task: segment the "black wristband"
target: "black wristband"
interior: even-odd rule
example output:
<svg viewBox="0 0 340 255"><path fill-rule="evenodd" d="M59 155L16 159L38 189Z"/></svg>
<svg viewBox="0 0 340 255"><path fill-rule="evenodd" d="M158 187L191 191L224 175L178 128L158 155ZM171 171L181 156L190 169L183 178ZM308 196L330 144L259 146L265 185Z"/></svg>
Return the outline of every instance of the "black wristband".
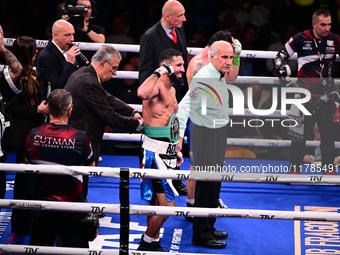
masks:
<svg viewBox="0 0 340 255"><path fill-rule="evenodd" d="M136 114L134 113L139 113L139 111L135 110L132 112L132 113L131 117L132 117Z"/></svg>
<svg viewBox="0 0 340 255"><path fill-rule="evenodd" d="M158 78L158 80L161 76L162 75L158 72L156 71L152 73L152 75L156 75Z"/></svg>
<svg viewBox="0 0 340 255"><path fill-rule="evenodd" d="M169 74L171 74L171 70L168 65L169 64L164 63L162 66L166 69Z"/></svg>
<svg viewBox="0 0 340 255"><path fill-rule="evenodd" d="M86 33L90 33L88 32L92 31L90 27L88 25Z"/></svg>

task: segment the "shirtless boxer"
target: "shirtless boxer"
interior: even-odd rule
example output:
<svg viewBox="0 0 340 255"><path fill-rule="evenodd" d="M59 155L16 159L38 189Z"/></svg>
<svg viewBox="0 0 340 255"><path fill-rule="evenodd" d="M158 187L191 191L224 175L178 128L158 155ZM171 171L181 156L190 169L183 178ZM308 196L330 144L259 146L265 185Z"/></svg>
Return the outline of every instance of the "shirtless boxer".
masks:
<svg viewBox="0 0 340 255"><path fill-rule="evenodd" d="M168 169L173 169L178 166L183 162L183 156L177 155L177 151L179 136L179 123L175 114L178 110L178 106L175 94L175 90L172 86L174 82L181 82L182 76L184 72L184 63L181 52L174 49L169 49L162 51L159 57L160 67L139 86L138 95L143 101L144 132L145 136L144 141L142 146L144 150L141 166L145 168L154 168L163 170ZM171 180L143 178L141 182L141 196L143 200L148 200L150 205L163 206L175 206L175 196L178 195L172 184ZM137 250L152 251L164 251L160 244L159 232L163 224L169 216L147 216L147 229L144 235Z"/></svg>

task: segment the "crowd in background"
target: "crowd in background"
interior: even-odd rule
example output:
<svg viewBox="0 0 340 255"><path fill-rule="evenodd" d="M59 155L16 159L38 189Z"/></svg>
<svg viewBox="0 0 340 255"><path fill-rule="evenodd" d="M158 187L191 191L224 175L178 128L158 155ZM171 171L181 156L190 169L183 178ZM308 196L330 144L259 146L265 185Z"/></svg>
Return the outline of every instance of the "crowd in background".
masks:
<svg viewBox="0 0 340 255"><path fill-rule="evenodd" d="M232 32L234 38L241 42L243 50L263 50L278 51L289 38L298 32L311 28L311 17L314 11L319 8L326 8L332 12L332 32L340 34L340 0L215 0L209 1L195 0L184 0L179 2L185 7L186 22L184 24L188 47L205 47L209 38L218 30L228 30ZM97 0L97 16L90 22L102 26L105 30L105 42L109 43L130 44L140 44L140 39L144 32L160 20L164 1L150 0L143 1L121 0ZM47 40L51 38L51 26L58 19L57 14L58 5L63 4L63 0L0 0L0 23L4 29L5 38L15 38L22 35L29 36L41 40ZM139 85L137 80L127 80L113 79L102 84L107 91L128 103L141 104L136 92ZM261 59L241 58L239 76L278 76L272 60ZM270 138L274 134L281 139L286 139L286 130L268 129L264 128L264 133L252 135L247 133L247 130L235 129L229 133L229 137ZM119 70L138 71L138 53L122 53L123 59ZM260 102L260 96L267 88L258 87L255 95L255 101ZM297 62L293 60L289 62L294 77L297 69ZM339 76L339 66L334 67L335 77ZM246 88L247 84L239 84L242 90ZM281 158L285 159L284 151ZM271 101L270 94L267 100Z"/></svg>
<svg viewBox="0 0 340 255"><path fill-rule="evenodd" d="M332 12L332 31L337 34L340 30L340 1L322 0L224 0L201 1L184 0L180 2L185 6L187 20L184 25L187 34L188 46L204 47L211 36L218 30L226 29L231 31L235 38L242 38L244 49L267 50L270 44L280 41L287 25L292 25L292 33L305 30L311 27L311 15L317 8L326 8ZM160 20L161 16L161 11L164 1L148 0L144 1L118 0L97 0L97 14L94 23L103 26L106 32L106 41L130 44L139 44L141 37L147 29ZM65 2L61 0L1 0L0 5L0 20L6 37L16 37L20 35L26 35L37 39L46 40L51 37L51 28L54 21L58 19L57 14L58 5ZM252 30L248 31L250 26Z"/></svg>

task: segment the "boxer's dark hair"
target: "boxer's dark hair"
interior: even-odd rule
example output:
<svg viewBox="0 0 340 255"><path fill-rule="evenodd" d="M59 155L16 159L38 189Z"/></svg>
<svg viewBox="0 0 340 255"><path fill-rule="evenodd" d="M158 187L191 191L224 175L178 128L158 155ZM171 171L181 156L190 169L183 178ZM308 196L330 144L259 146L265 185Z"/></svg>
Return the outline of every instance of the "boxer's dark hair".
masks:
<svg viewBox="0 0 340 255"><path fill-rule="evenodd" d="M176 57L178 56L182 56L182 53L179 51L175 49L167 49L163 51L162 51L159 56L159 64L160 64L166 60L170 61L171 62L173 61L173 57L176 56Z"/></svg>
<svg viewBox="0 0 340 255"><path fill-rule="evenodd" d="M226 41L232 44L232 35L230 31L226 30L222 30L217 32L209 39L208 44L206 45L210 47L215 41Z"/></svg>

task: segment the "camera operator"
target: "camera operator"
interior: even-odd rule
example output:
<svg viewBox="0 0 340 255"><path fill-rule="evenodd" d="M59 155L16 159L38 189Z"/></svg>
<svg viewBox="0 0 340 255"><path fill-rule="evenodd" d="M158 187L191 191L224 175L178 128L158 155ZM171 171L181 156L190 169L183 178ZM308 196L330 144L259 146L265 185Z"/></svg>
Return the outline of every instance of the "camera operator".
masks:
<svg viewBox="0 0 340 255"><path fill-rule="evenodd" d="M80 23L78 19L75 23L70 20L69 14L63 15L62 18L69 21L74 25L75 29L75 34L74 38L76 42L86 42L105 43L105 31L103 27L98 25L92 24L89 20L94 17L93 13L96 13L96 3L92 0L79 0L75 3L77 7L84 6L86 11L78 14L84 17L84 21ZM91 59L95 51L84 51L83 54L88 58L86 59ZM80 65L85 65L81 61Z"/></svg>

